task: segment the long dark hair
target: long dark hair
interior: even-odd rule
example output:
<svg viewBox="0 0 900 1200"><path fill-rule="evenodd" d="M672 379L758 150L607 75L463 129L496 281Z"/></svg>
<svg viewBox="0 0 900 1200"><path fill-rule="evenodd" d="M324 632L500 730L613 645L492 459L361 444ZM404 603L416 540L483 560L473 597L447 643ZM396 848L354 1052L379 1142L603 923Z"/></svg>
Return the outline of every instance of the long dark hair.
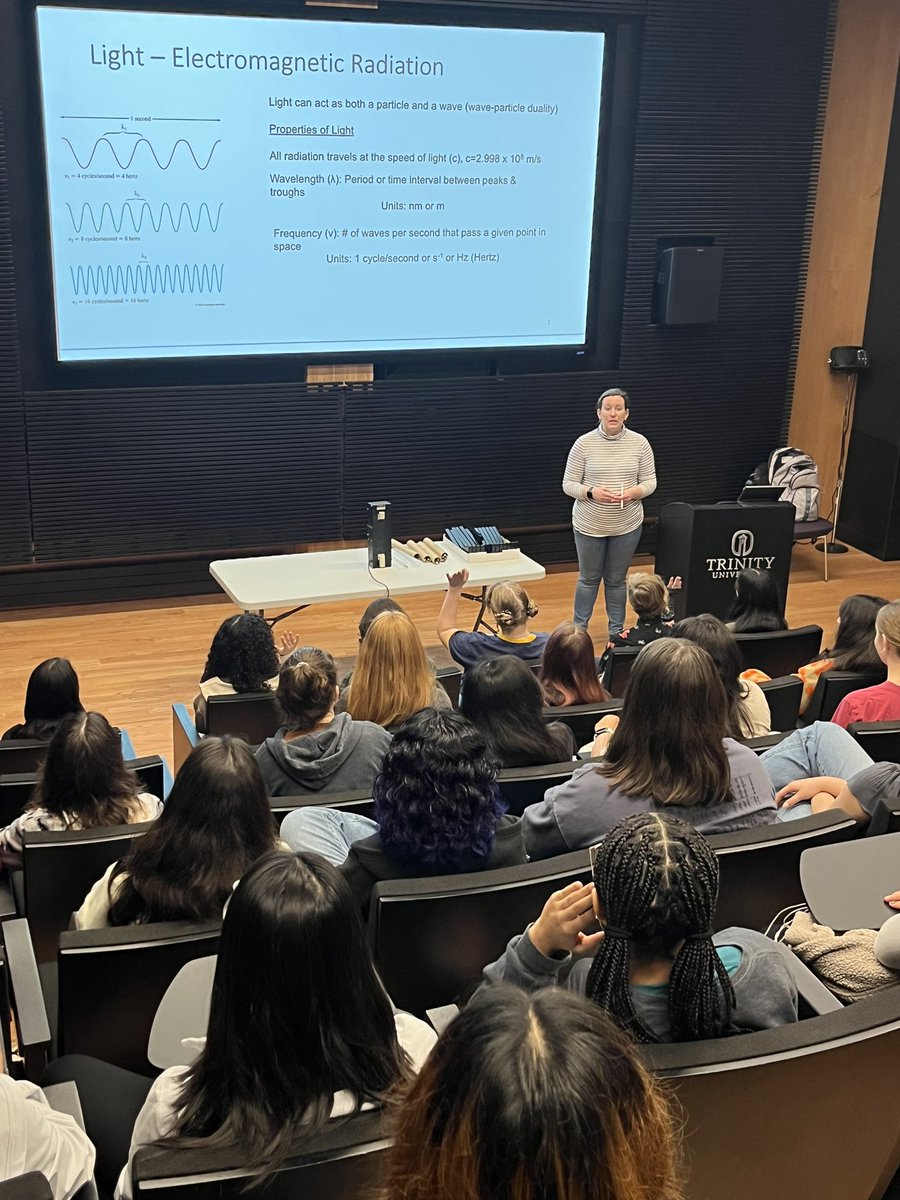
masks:
<svg viewBox="0 0 900 1200"><path fill-rule="evenodd" d="M497 824L505 811L496 782L496 766L488 757L484 736L458 712L426 708L412 715L396 730L373 786L374 816L379 826L381 844L388 857L434 874L453 873L471 858L487 860L492 852Z"/></svg>
<svg viewBox="0 0 900 1200"><path fill-rule="evenodd" d="M486 659L467 669L460 699L460 709L467 718L480 729L487 742L489 751L502 767L526 766L557 762L571 757L571 743L560 733L545 724L542 712L542 691L535 675L521 659L511 656Z"/></svg>
<svg viewBox="0 0 900 1200"><path fill-rule="evenodd" d="M138 804L138 788L136 779L124 764L119 731L113 728L102 714L89 711L68 715L61 722L51 740L28 809L42 809L65 820L71 825L87 829L130 823Z"/></svg>
<svg viewBox="0 0 900 1200"><path fill-rule="evenodd" d="M663 1089L643 1067L635 1045L597 1006L562 988L544 988L533 994L498 983L480 992L447 1027L416 1079L410 1083L396 1111L393 1149L389 1152L386 1197L413 1200L676 1200L681 1196L676 1159L675 1124Z"/></svg>
<svg viewBox="0 0 900 1200"><path fill-rule="evenodd" d="M865 671L874 673L883 671L884 667L874 647L875 619L879 610L889 602L885 599L867 594L855 594L846 598L840 606L834 644L830 649L823 650L816 661L828 658L833 660L833 669Z"/></svg>
<svg viewBox="0 0 900 1200"><path fill-rule="evenodd" d="M784 630L788 628L782 614L783 608L775 578L769 571L745 568L739 572L736 581L736 597L728 618L734 632L754 633Z"/></svg>
<svg viewBox="0 0 900 1200"><path fill-rule="evenodd" d="M37 665L32 671L27 684L24 707L24 719L26 736L39 740L49 739L65 716L85 712L80 697L79 679L70 661L64 658L50 658Z"/></svg>
<svg viewBox="0 0 900 1200"><path fill-rule="evenodd" d="M234 884L257 858L274 848L275 829L263 779L250 747L237 737L206 737L191 753L178 772L165 809L148 832L134 842L128 854L119 863L109 883L122 878L109 912L110 925L173 920L210 920L219 917Z"/></svg>
<svg viewBox="0 0 900 1200"><path fill-rule="evenodd" d="M724 688L727 706L725 720L727 735L736 738L744 737L741 704L743 697L740 674L744 668L741 653L733 634L720 619L707 613L684 618L675 625L673 632L674 638L684 638L702 647L710 656Z"/></svg>
<svg viewBox="0 0 900 1200"><path fill-rule="evenodd" d="M633 947L659 957L669 957L677 945L668 986L669 1017L673 1041L695 1041L735 1032L732 1019L736 996L730 979L712 941L712 927L718 896L719 870L716 856L701 833L692 826L666 814L646 813L624 819L605 836L594 863L594 884L604 910L605 934L587 978L586 994L603 1007L640 1042L657 1042L660 1038L641 1021L633 1006L629 978L630 955Z"/></svg>
<svg viewBox="0 0 900 1200"><path fill-rule="evenodd" d="M625 692L620 721L610 740L605 761L596 768L626 795L650 798L657 805L693 806L718 804L731 796L731 775L723 738L727 736L725 691L709 653L686 639L664 638L644 646L635 659Z"/></svg>
<svg viewBox="0 0 900 1200"><path fill-rule="evenodd" d="M274 851L259 859L246 873L234 892L224 919L213 989L205 1049L186 1074L177 1105L179 1111L173 1136L214 1146L240 1144L245 1165L264 1176L279 1168L300 1137L321 1128L330 1116L336 1091L349 1090L359 1106L368 1101L377 1102L405 1075L409 1064L398 1042L391 1004L373 966L352 893L337 868L316 855Z"/></svg>
<svg viewBox="0 0 900 1200"><path fill-rule="evenodd" d="M592 641L587 631L571 622L563 622L551 632L543 650L539 680L542 690L544 703L549 706L573 705L604 701L611 698L599 679Z"/></svg>
<svg viewBox="0 0 900 1200"><path fill-rule="evenodd" d="M201 682L217 677L231 684L237 694L268 690L268 680L278 675L279 664L271 629L259 614L244 613L224 620L213 638Z"/></svg>

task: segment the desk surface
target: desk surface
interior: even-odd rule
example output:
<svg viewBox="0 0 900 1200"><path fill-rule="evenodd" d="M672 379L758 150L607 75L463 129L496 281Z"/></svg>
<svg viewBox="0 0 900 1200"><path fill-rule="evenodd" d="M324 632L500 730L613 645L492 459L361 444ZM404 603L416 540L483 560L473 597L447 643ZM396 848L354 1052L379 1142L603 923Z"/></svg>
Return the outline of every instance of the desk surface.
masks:
<svg viewBox="0 0 900 1200"><path fill-rule="evenodd" d="M501 581L527 582L545 578L545 568L521 553L489 561L467 562L463 556L450 552L444 564L426 564L405 553L393 551L391 567L369 570L367 560L367 548L362 547L342 550L214 561L209 572L235 604L243 610L261 612L268 609L376 597L388 593L395 596L447 590L447 574L465 566L470 570L468 586L479 587Z"/></svg>

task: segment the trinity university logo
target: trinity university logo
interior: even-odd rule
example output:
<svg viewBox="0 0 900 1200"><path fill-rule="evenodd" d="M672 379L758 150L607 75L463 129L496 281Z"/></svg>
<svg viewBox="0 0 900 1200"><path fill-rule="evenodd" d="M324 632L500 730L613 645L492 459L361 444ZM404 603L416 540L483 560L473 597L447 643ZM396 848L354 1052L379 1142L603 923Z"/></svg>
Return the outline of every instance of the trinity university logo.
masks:
<svg viewBox="0 0 900 1200"><path fill-rule="evenodd" d="M731 546L732 554L738 558L746 558L751 554L754 546L754 536L751 530L742 529L736 531L732 537Z"/></svg>

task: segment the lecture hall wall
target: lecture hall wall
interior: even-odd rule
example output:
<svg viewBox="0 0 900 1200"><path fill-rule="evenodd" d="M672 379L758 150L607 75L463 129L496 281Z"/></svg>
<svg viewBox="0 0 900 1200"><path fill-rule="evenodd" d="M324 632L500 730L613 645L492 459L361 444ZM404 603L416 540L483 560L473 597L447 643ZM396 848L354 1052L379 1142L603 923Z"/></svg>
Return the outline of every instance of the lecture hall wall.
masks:
<svg viewBox="0 0 900 1200"><path fill-rule="evenodd" d="M641 23L642 39L627 253L618 371L379 380L338 390L295 383L143 386L138 370L128 388L113 391L25 392L20 359L30 333L20 325L16 288L32 248L19 244L8 201L18 182L9 176L6 148L20 118L16 96L5 95L0 132L0 606L180 594L208 590L207 562L230 553L338 543L364 536L366 498L391 498L399 534L437 533L445 523L489 518L547 563L574 558L560 476L570 442L592 424L594 399L601 389L620 383L632 393L634 427L649 435L656 447L660 485L647 513L671 500L706 501L732 497L750 470L787 432L792 398L796 415L815 404L820 382L811 368L804 372L809 299L822 219L815 202L820 153L829 150L826 102L833 42L849 9L879 10L883 24L867 31L874 46L890 23L890 0L808 0L790 5L778 0L575 0L546 8L618 16ZM651 295L658 239L710 236L726 248L719 322L709 327L668 328L651 325ZM883 78L846 71L842 106L860 104L890 123ZM885 129L860 151L864 199L883 171ZM852 236L862 244L875 236L870 198ZM853 295L864 316L867 285L863 270ZM832 252L840 220L830 217ZM480 9L516 7L501 0Z"/></svg>

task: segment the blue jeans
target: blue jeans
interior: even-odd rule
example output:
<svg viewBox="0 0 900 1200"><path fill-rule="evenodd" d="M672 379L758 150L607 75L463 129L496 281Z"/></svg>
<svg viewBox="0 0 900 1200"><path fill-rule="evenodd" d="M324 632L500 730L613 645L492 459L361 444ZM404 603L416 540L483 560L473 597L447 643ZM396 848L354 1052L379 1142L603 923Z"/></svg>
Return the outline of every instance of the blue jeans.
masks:
<svg viewBox="0 0 900 1200"><path fill-rule="evenodd" d="M763 752L760 758L777 792L793 780L820 776L831 776L846 780L859 771L872 765L873 761L845 729L832 723L821 721L793 732L777 745ZM805 802L788 809L779 809L779 819L785 821L800 819L811 814L811 805Z"/></svg>
<svg viewBox="0 0 900 1200"><path fill-rule="evenodd" d="M626 575L641 536L642 527L638 526L635 530L618 536L594 537L574 531L574 535L579 566L579 578L575 590L573 622L587 630L595 604L601 580L603 581L610 636L621 632L624 627L626 600Z"/></svg>
<svg viewBox="0 0 900 1200"><path fill-rule="evenodd" d="M280 838L296 851L307 851L317 853L333 864L339 866L346 860L351 845L378 832L379 827L376 822L364 816L339 809L305 807L293 811L286 816L281 826Z"/></svg>

